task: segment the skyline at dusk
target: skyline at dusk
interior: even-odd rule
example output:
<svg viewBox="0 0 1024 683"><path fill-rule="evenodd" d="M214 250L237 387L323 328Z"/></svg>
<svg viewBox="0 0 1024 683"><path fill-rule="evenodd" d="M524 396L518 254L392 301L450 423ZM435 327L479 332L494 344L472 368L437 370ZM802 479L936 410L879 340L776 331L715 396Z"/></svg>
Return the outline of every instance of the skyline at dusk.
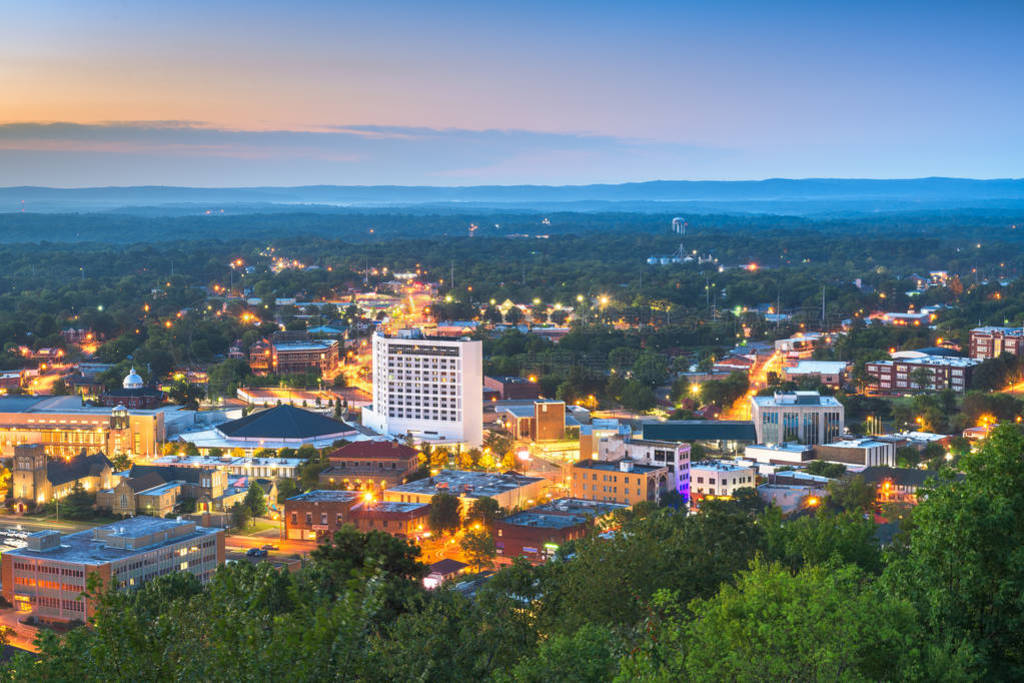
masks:
<svg viewBox="0 0 1024 683"><path fill-rule="evenodd" d="M508 9L446 3L355 4L199 3L160 4L55 2L7 9L9 31L0 48L0 185L167 184L213 186L327 184L565 184L670 179L752 179L770 177L1020 177L1024 147L1015 118L1024 96L1013 84L1024 65L1024 52L1013 34L1024 18L1024 7L1014 3L948 6L870 3L843 8L805 3L630 3L529 3Z"/></svg>

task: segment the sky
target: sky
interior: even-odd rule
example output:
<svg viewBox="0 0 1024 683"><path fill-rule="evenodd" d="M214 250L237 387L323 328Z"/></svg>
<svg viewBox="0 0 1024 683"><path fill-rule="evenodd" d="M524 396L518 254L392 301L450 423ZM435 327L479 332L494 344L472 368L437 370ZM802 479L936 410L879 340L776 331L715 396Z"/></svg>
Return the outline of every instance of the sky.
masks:
<svg viewBox="0 0 1024 683"><path fill-rule="evenodd" d="M561 0L557 2L323 2L79 0L23 2L0 0L0 185L90 186L151 184L201 186L341 184L577 184L665 179L755 179L773 177L1024 177L1024 86L1023 2L738 2L616 2Z"/></svg>

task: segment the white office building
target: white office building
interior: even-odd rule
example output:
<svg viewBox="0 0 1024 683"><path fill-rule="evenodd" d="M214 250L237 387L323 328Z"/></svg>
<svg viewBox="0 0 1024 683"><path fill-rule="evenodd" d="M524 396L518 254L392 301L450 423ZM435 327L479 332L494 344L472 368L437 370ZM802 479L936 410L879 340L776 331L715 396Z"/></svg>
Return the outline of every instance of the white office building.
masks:
<svg viewBox="0 0 1024 683"><path fill-rule="evenodd" d="M483 398L482 343L465 338L457 339L425 337L416 330L404 330L393 336L375 333L372 344L373 368L372 405L362 408L362 424L379 433L397 437L410 436L418 441L436 444L460 444L475 448L482 443Z"/></svg>
<svg viewBox="0 0 1024 683"><path fill-rule="evenodd" d="M751 410L758 444L774 444L788 442L813 445L831 443L839 439L844 430L844 407L835 397L822 395L813 391L797 391L793 392L777 392L772 396L755 396L751 398Z"/></svg>
<svg viewBox="0 0 1024 683"><path fill-rule="evenodd" d="M737 489L749 487L756 488L756 474L753 467L716 460L709 460L694 463L690 465L691 491L698 496L732 496Z"/></svg>

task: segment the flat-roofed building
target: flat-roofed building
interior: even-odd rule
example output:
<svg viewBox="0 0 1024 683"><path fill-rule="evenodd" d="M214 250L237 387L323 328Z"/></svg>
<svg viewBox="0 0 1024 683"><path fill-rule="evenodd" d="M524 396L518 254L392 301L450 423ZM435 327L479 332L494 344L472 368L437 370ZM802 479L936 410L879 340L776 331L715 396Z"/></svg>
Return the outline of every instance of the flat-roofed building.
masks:
<svg viewBox="0 0 1024 683"><path fill-rule="evenodd" d="M818 504L827 494L827 490L824 486L808 485L767 483L757 486L757 493L760 499L769 504L777 507L785 514L789 513L808 506Z"/></svg>
<svg viewBox="0 0 1024 683"><path fill-rule="evenodd" d="M806 334L802 334L789 338L776 340L774 343L774 350L789 358L810 358L814 350L823 340L823 335L816 333L810 333Z"/></svg>
<svg viewBox="0 0 1024 683"><path fill-rule="evenodd" d="M666 467L670 475L670 485L685 498L689 499L690 479L689 470L691 446L687 443L629 438L611 438L600 441L598 460L615 461L625 459L641 464Z"/></svg>
<svg viewBox="0 0 1024 683"><path fill-rule="evenodd" d="M579 454L579 460L599 459L599 448L602 440L615 437L628 438L632 433L631 427L615 419L595 418L588 424L580 425Z"/></svg>
<svg viewBox="0 0 1024 683"><path fill-rule="evenodd" d="M985 360L999 357L1003 353L1008 353L1019 356L1024 348L1024 328L1016 327L985 326L972 329L969 333L969 357L978 360Z"/></svg>
<svg viewBox="0 0 1024 683"><path fill-rule="evenodd" d="M38 619L56 622L86 621L94 613L94 603L83 595L88 577L97 573L105 588L128 590L137 588L154 578L179 571L191 573L204 583L208 582L217 568L225 559L224 530L197 526L196 522L140 516L85 531L64 535L56 531L42 531L29 535L27 547L6 551L2 554L2 581L4 598L24 612L32 612Z"/></svg>
<svg viewBox="0 0 1024 683"><path fill-rule="evenodd" d="M587 517L564 514L548 514L534 509L515 514L493 522L493 535L498 557L510 563L515 558L522 557L534 564L539 564L551 558L563 543L584 536L593 524Z"/></svg>
<svg viewBox="0 0 1024 683"><path fill-rule="evenodd" d="M573 466L571 488L573 498L578 498L632 505L641 502L657 502L672 485L667 466L646 465L623 459L618 461L608 461L590 460L578 462Z"/></svg>
<svg viewBox="0 0 1024 683"><path fill-rule="evenodd" d="M331 339L312 339L306 332L290 333L275 333L271 338L259 341L250 348L249 355L250 366L256 375L277 374L282 375L312 373L322 377L331 374L338 366L340 358L338 341Z"/></svg>
<svg viewBox="0 0 1024 683"><path fill-rule="evenodd" d="M380 531L399 538L408 539L420 537L428 530L427 522L431 505L422 503L408 503L388 501L364 501L353 506L349 511L350 522L361 532Z"/></svg>
<svg viewBox="0 0 1024 683"><path fill-rule="evenodd" d="M796 443L778 443L776 444L759 444L747 446L744 452L744 458L763 465L801 465L815 458L813 446Z"/></svg>
<svg viewBox="0 0 1024 683"><path fill-rule="evenodd" d="M865 467L895 467L895 445L887 441L881 441L870 438L853 439L837 441L830 444L813 446L817 459L832 462Z"/></svg>
<svg viewBox="0 0 1024 683"><path fill-rule="evenodd" d="M517 401L503 402L494 406L494 410L501 418L503 424L514 440L526 440L535 442L559 440L565 438L566 426L578 426L578 422L567 412L565 402L552 400L541 399L527 402Z"/></svg>
<svg viewBox="0 0 1024 683"><path fill-rule="evenodd" d="M301 458L260 457L206 456L165 456L151 461L154 465L166 467L207 469L211 468L223 471L229 475L268 479L287 478L297 478L300 469L307 461Z"/></svg>
<svg viewBox="0 0 1024 683"><path fill-rule="evenodd" d="M362 498L364 494L355 491L333 490L312 490L287 499L284 503L285 515L285 537L291 540L320 540L325 537L330 537L346 523L350 523L349 512Z"/></svg>
<svg viewBox="0 0 1024 683"><path fill-rule="evenodd" d="M647 440L694 443L720 453L738 453L746 445L758 442L758 434L752 421L734 420L668 420L670 421L643 423L642 428L642 439Z"/></svg>
<svg viewBox="0 0 1024 683"><path fill-rule="evenodd" d="M163 410L130 410L120 406L112 408L83 406L79 396L55 396L51 397L0 397L0 456L11 457L17 444L42 444L47 455L66 458L76 455L84 449L91 451L101 451L111 456L121 454L146 457L158 455L166 436Z"/></svg>
<svg viewBox="0 0 1024 683"><path fill-rule="evenodd" d="M791 442L810 444L830 443L840 438L844 429L844 407L835 397L822 395L813 391L797 391L793 392L777 392L770 396L751 396L751 413L759 444Z"/></svg>
<svg viewBox="0 0 1024 683"><path fill-rule="evenodd" d="M933 391L949 389L957 393L964 393L970 386L974 366L978 365L981 361L971 358L929 355L916 358L907 358L873 361L865 364L865 369L870 378L868 389L883 394L909 392ZM923 383L919 383L918 370L924 370L927 376Z"/></svg>
<svg viewBox="0 0 1024 683"><path fill-rule="evenodd" d="M806 379L815 379L825 386L839 388L844 384L848 364L844 361L800 360L793 365L783 367L782 371L785 379L792 381L798 381Z"/></svg>
<svg viewBox="0 0 1024 683"><path fill-rule="evenodd" d="M463 512L467 509L472 500L487 497L495 499L501 507L507 510L532 506L541 498L548 483L545 478L531 477L513 472L492 473L443 469L435 475L387 489L384 493L384 501L428 503L436 493L448 493L461 498Z"/></svg>
<svg viewBox="0 0 1024 683"><path fill-rule="evenodd" d="M721 497L732 497L738 488L756 488L756 474L754 468L721 461L711 460L691 464L692 491L695 498L710 496Z"/></svg>
<svg viewBox="0 0 1024 683"><path fill-rule="evenodd" d="M375 333L372 340L373 374L373 404L362 409L363 425L379 433L396 437L410 436L420 442L461 444L477 448L482 442L483 406L482 341L466 339L447 339L426 337L414 330L403 330L393 336Z"/></svg>
<svg viewBox="0 0 1024 683"><path fill-rule="evenodd" d="M540 397L540 384L527 378L511 376L484 376L484 387L495 392L498 400L509 400L536 399Z"/></svg>
<svg viewBox="0 0 1024 683"><path fill-rule="evenodd" d="M581 498L559 498L537 506L530 511L547 514L560 514L586 517L595 523L611 517L615 512L628 509L629 505Z"/></svg>

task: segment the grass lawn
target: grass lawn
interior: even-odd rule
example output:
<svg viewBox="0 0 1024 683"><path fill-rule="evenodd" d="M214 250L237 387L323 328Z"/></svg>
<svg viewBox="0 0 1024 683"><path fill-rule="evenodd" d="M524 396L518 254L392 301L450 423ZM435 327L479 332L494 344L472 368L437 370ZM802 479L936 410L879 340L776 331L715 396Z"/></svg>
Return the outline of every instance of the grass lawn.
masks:
<svg viewBox="0 0 1024 683"><path fill-rule="evenodd" d="M252 525L239 532L239 535L254 535L271 529L276 530L280 529L281 523L263 519L256 519Z"/></svg>

